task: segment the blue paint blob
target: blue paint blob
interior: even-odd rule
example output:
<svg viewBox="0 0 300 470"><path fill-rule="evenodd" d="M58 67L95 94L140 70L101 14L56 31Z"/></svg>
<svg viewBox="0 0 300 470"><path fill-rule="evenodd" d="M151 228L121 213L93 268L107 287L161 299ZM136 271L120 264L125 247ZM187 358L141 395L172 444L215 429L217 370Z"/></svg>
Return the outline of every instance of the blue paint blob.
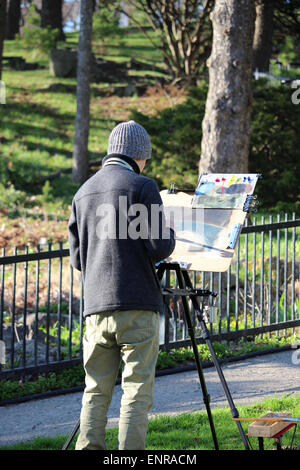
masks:
<svg viewBox="0 0 300 470"><path fill-rule="evenodd" d="M206 194L211 191L211 190L215 185L215 183L213 182L208 182L206 183L201 183L199 187L196 189L195 194L198 195L202 195Z"/></svg>

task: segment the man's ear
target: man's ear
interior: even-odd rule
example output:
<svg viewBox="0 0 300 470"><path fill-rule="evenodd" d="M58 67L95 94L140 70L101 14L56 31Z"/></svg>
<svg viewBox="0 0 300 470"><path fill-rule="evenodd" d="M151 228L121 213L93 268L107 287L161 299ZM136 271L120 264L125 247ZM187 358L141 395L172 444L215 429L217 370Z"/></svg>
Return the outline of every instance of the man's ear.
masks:
<svg viewBox="0 0 300 470"><path fill-rule="evenodd" d="M140 169L140 172L142 172L146 164L146 159L143 160L139 159L134 159L135 163L136 162Z"/></svg>

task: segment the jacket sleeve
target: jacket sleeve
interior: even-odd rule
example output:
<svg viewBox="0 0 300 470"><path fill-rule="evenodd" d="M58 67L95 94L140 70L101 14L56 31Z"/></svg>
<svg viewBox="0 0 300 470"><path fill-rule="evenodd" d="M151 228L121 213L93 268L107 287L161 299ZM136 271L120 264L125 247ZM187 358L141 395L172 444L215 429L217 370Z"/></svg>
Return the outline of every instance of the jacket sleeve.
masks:
<svg viewBox="0 0 300 470"><path fill-rule="evenodd" d="M68 236L69 240L70 258L70 262L72 266L76 269L81 271L80 250L80 245L78 229L76 214L76 207L74 199L72 205L72 209L68 224Z"/></svg>
<svg viewBox="0 0 300 470"><path fill-rule="evenodd" d="M162 200L157 186L155 182L150 180L143 185L140 195L140 203L146 206L148 217L147 225L148 223L148 237L143 239L147 253L151 260L155 263L168 258L175 248L175 234L172 228L167 227L164 213Z"/></svg>

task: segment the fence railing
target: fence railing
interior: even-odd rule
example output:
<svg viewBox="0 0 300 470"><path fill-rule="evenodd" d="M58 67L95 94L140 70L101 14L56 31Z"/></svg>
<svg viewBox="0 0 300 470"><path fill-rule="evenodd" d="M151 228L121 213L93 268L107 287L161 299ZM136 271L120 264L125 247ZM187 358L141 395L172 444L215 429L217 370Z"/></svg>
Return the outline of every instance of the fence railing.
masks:
<svg viewBox="0 0 300 470"><path fill-rule="evenodd" d="M1 346L5 345L5 356L0 373L1 378L26 374L39 373L80 363L82 359L82 338L84 331L84 323L82 315L84 304L84 292L81 274L69 265L69 249L64 247L62 242L54 246L50 243L46 246L37 246L35 251L26 247L22 252L15 247L13 254L8 255L3 248L0 260L0 336ZM194 286L202 289L207 288L218 292L217 304L218 314L208 320L212 340L232 340L266 333L300 327L300 282L299 278L300 262L300 246L296 239L299 232L300 220L293 215L291 219L280 220L280 215L275 218L269 217L267 224L263 217L259 225L254 217L250 226L246 221L239 239L231 266L226 273L214 273L190 272L191 278ZM169 307L161 312L160 346L167 350L190 345L180 297L167 298ZM198 343L203 341L195 317L195 325ZM172 272L164 281L168 286L174 283Z"/></svg>

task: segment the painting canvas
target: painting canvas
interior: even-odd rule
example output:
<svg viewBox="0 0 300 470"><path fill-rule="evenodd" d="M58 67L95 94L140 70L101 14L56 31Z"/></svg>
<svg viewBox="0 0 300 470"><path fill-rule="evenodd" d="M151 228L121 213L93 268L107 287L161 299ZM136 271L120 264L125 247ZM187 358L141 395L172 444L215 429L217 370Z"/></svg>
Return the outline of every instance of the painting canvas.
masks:
<svg viewBox="0 0 300 470"><path fill-rule="evenodd" d="M248 196L253 194L257 180L258 175L211 174L202 176L197 185L194 195L189 195L183 192L171 194L166 190L161 192L167 222L173 226L176 234L176 247L169 260L179 262L186 268L192 270L222 272L229 268L234 252L235 246L246 217L245 204Z"/></svg>
<svg viewBox="0 0 300 470"><path fill-rule="evenodd" d="M258 178L258 174L225 174L210 174L201 176L197 185L193 199L193 207L203 206L207 208L239 209L243 210L244 205L247 199L247 196L252 195Z"/></svg>

